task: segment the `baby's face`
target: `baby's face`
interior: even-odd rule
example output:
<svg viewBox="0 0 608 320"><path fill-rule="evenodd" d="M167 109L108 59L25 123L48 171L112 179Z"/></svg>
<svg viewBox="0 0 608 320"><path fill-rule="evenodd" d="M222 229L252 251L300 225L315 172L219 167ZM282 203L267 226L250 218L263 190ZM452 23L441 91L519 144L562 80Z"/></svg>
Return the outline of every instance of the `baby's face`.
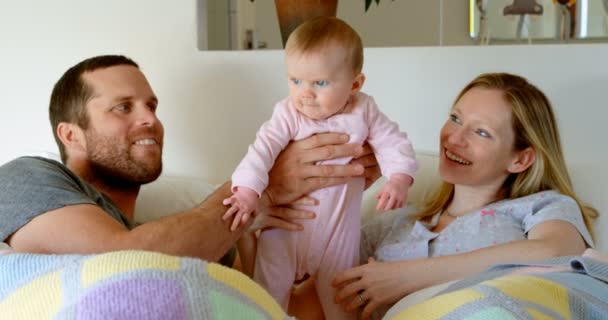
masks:
<svg viewBox="0 0 608 320"><path fill-rule="evenodd" d="M298 52L291 52L286 55L286 61L290 94L292 102L297 110L306 117L317 120L325 119L342 111L348 102L351 95L357 92L360 86L357 82L357 76L347 62L346 49L336 46L331 46L318 52L302 54Z"/></svg>

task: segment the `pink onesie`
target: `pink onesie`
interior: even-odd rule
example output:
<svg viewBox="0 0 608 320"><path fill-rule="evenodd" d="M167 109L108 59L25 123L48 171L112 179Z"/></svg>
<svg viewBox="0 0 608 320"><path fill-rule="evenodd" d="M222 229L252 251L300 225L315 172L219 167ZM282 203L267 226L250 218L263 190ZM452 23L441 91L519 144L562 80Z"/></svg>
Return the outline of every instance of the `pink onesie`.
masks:
<svg viewBox="0 0 608 320"><path fill-rule="evenodd" d="M316 212L316 219L303 220L304 230L300 232L272 229L262 232L259 239L255 264L254 279L268 290L273 297L287 310L291 289L294 281L302 278L306 274L317 275L316 288L327 319L353 319L356 315L343 312L339 305L333 304L335 291L331 286L331 282L338 273L354 266L359 262L360 220L361 199L364 188L364 177L352 178L347 184L317 190L309 195L320 201L318 206L304 206L300 208ZM379 163L383 176L388 177L397 172L413 176L417 168L413 148L405 133L400 132L397 125L380 112L373 98L363 93L358 93L341 113L322 120L312 120L298 113L288 97L276 104L272 117L260 129L254 142L232 176L232 187L246 186L261 195L268 183L268 173L278 155L291 140L301 140L316 133L331 132L342 132L350 135L350 143L362 144L366 141L370 144ZM352 158L342 158L323 162L323 164L347 164Z"/></svg>

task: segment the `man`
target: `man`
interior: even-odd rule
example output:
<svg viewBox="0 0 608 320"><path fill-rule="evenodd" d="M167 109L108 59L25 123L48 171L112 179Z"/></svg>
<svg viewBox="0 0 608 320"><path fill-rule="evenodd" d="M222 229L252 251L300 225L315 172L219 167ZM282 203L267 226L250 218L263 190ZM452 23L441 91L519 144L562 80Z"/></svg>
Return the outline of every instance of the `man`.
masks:
<svg viewBox="0 0 608 320"><path fill-rule="evenodd" d="M63 164L48 159L29 157L18 158L0 167L0 240L6 241L15 251L21 252L62 254L73 253L87 254L129 249L149 250L175 255L196 257L215 262L224 255L247 228L257 229L271 227L296 229L293 219L310 218L309 214L279 206L292 203L311 204L314 200L302 196L317 188L343 183L351 176L365 174L372 182L380 175L369 148L344 144L349 138L339 134L322 134L294 143L280 156L271 172L270 183L261 200L261 210L252 227L251 221L234 232L229 231L229 222L221 219L227 208L221 203L230 193L230 183L225 183L197 207L137 226L132 224L136 199L141 185L153 181L160 175L162 167L163 126L156 115L158 100L137 64L125 56L99 56L82 61L71 68L62 76L53 89L49 110L51 123ZM344 166L315 166L316 161L347 156L363 156L358 163Z"/></svg>

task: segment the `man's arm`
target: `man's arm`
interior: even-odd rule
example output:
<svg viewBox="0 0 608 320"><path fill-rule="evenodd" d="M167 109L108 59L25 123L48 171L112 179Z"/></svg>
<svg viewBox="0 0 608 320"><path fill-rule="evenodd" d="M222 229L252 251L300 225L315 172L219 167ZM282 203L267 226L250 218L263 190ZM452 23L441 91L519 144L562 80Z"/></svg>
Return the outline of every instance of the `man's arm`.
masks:
<svg viewBox="0 0 608 320"><path fill-rule="evenodd" d="M33 219L6 240L17 251L24 252L66 254L71 253L97 253L118 250L144 249L175 255L198 257L215 262L232 247L245 229L249 228L250 222L233 232L229 231L229 222L220 218L228 208L222 204L222 200L230 196L230 183L225 183L202 203L193 209L143 224L130 231L108 215L99 207L87 204L67 206L47 212ZM363 174L363 164L340 166L314 166L315 161L351 156L358 157L362 152L360 145L343 144L349 139L340 134L327 133L314 136L292 144L283 151L277 160L272 172L276 173L271 179L260 206L265 207L273 207L298 201L302 203L314 201L303 196L311 191L322 187L343 183L349 177ZM269 226L271 219L267 219Z"/></svg>
<svg viewBox="0 0 608 320"><path fill-rule="evenodd" d="M172 215L140 225L132 230L129 230L113 219L97 206L85 204L68 206L48 212L37 217L13 234L7 241L15 251L59 254L76 253L88 254L120 250L150 250L174 255L198 257L211 261L216 261L224 255L241 234L247 225L231 233L229 229L229 221L224 221L220 218L227 208L220 202L230 194L230 183L225 183L202 203L193 209Z"/></svg>

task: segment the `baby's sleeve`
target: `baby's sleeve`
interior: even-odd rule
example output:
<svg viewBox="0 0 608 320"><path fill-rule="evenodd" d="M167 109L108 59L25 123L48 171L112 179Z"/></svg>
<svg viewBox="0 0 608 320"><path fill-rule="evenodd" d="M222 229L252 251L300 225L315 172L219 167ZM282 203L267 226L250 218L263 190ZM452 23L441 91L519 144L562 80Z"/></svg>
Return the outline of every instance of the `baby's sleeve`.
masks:
<svg viewBox="0 0 608 320"><path fill-rule="evenodd" d="M368 142L372 148L377 159L383 176L390 178L393 174L398 173L407 174L413 178L417 168L417 164L412 143L405 132L401 132L396 122L392 121L384 114L379 109L374 99L370 95L367 102L367 118L369 129Z"/></svg>
<svg viewBox="0 0 608 320"><path fill-rule="evenodd" d="M248 151L235 170L232 176L232 189L234 193L235 187L246 187L255 190L260 196L268 184L269 179L268 174L280 152L284 149L294 136L296 122L293 118L293 113L289 112L289 105L284 101L276 105L272 118L263 124L257 133L254 143L249 146Z"/></svg>

